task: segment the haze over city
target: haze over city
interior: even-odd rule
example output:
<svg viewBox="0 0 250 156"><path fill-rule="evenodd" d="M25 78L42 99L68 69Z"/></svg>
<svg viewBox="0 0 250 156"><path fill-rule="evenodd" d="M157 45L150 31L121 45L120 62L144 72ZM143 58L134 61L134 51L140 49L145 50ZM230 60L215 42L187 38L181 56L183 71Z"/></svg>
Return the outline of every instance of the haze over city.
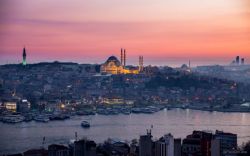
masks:
<svg viewBox="0 0 250 156"><path fill-rule="evenodd" d="M250 35L250 0L73 0L0 0L0 156L250 156Z"/></svg>
<svg viewBox="0 0 250 156"><path fill-rule="evenodd" d="M178 0L174 1L158 0L154 1L146 0L132 0L122 1L112 0L106 1L92 0L78 1L74 3L64 0L56 0L52 2L48 0L29 0L23 1L13 0L13 1L1 0L0 34L1 44L0 58L1 64L21 62L21 50L25 46L29 55L28 62L32 63L37 62L52 61L56 60L61 61L69 61L81 63L101 63L110 55L119 55L119 49L123 47L127 48L129 60L128 64L136 64L139 55L143 55L145 59L145 64L162 65L180 65L191 60L194 65L209 64L229 64L234 57L238 55L245 58L247 64L250 57L250 43L249 12L250 6L248 0L212 0L208 1L192 0Z"/></svg>

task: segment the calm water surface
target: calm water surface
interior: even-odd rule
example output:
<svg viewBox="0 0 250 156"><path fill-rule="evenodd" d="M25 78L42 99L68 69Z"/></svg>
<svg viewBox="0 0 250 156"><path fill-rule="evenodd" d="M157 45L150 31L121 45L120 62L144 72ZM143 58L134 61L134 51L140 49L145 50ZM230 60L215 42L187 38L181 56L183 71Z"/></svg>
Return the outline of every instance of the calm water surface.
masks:
<svg viewBox="0 0 250 156"><path fill-rule="evenodd" d="M238 145L250 139L250 113L231 113L209 112L190 110L174 109L169 111L164 110L153 114L142 114L120 115L114 115L106 116L102 115L86 116L73 116L70 120L60 121L52 121L48 123L38 123L34 121L28 123L10 124L0 123L0 154L22 152L31 148L38 148L42 146L42 142L44 135L46 145L54 143L58 143L67 144L70 139L74 139L75 132L78 132L78 138L87 136L87 138L92 139L98 143L102 142L108 138L119 138L125 140L130 140L135 138L139 138L139 135L145 134L146 130L153 125L152 133L154 138L158 138L167 133L172 133L176 139L178 137L183 138L187 135L192 133L193 130L209 130L214 131L217 129L238 134ZM81 120L88 120L91 124L91 129L84 129L80 126Z"/></svg>

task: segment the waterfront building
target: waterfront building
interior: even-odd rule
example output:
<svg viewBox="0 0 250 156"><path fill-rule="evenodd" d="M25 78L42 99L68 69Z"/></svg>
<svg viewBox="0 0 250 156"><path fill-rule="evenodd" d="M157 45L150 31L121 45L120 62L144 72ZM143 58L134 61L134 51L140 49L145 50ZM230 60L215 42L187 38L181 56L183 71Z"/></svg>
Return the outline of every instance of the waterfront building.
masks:
<svg viewBox="0 0 250 156"><path fill-rule="evenodd" d="M109 105L118 104L124 104L124 99L120 97L106 97L108 98L103 98L103 103L106 104L111 104Z"/></svg>
<svg viewBox="0 0 250 156"><path fill-rule="evenodd" d="M153 155L152 146L153 148L153 143L152 139L151 130L147 130L147 134L145 135L140 136L139 145L139 156L151 156Z"/></svg>
<svg viewBox="0 0 250 156"><path fill-rule="evenodd" d="M18 103L17 108L18 112L22 112L25 113L30 111L31 105L31 104L28 100L24 99L19 102Z"/></svg>
<svg viewBox="0 0 250 156"><path fill-rule="evenodd" d="M8 102L4 102L5 109L12 112L16 112L17 110L17 102L13 101L6 101Z"/></svg>
<svg viewBox="0 0 250 156"><path fill-rule="evenodd" d="M65 146L61 145L51 144L53 145L49 145L48 148L48 156L69 156L69 148Z"/></svg>
<svg viewBox="0 0 250 156"><path fill-rule="evenodd" d="M165 135L159 139L159 140L155 142L155 156L174 156L174 139L172 135L170 134L166 134L168 135Z"/></svg>

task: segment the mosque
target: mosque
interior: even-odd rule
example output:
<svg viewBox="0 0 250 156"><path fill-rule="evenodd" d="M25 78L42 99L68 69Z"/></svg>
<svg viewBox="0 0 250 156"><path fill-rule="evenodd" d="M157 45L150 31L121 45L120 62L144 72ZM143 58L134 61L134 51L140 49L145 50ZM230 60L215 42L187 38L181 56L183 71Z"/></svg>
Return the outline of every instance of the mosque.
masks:
<svg viewBox="0 0 250 156"><path fill-rule="evenodd" d="M143 56L140 56L139 59L139 65L138 67L134 67L130 66L131 67L126 66L126 50L121 49L121 57L120 61L114 56L110 56L107 60L106 62L101 65L101 73L108 74L139 74L143 69Z"/></svg>

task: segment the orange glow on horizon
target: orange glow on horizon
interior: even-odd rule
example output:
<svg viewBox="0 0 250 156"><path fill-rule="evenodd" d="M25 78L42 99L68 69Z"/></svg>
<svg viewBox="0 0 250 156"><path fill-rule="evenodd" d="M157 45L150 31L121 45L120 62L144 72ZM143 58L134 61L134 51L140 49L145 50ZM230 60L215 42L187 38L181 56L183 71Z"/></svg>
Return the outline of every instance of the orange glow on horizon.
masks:
<svg viewBox="0 0 250 156"><path fill-rule="evenodd" d="M74 3L63 0L56 0L52 2L48 0L40 0L34 1L30 0L24 1L12 0L14 1L3 0L0 14L5 15L0 22L0 39L4 42L1 42L0 61L4 62L4 59L17 60L24 45L27 47L28 57L38 61L42 61L47 58L61 60L68 59L73 61L81 57L88 61L91 58L97 58L96 61L104 61L108 55L115 55L119 56L119 49L123 47L127 48L130 56L137 59L138 55L143 55L151 59L174 58L197 58L209 59L218 58L232 58L238 55L245 57L247 62L250 60L250 4L248 0L214 0L203 2L199 0L180 0L172 1L157 0L153 2L151 0L125 1L121 1L111 0L107 2L103 2L98 0L90 0L82 1L78 0Z"/></svg>

